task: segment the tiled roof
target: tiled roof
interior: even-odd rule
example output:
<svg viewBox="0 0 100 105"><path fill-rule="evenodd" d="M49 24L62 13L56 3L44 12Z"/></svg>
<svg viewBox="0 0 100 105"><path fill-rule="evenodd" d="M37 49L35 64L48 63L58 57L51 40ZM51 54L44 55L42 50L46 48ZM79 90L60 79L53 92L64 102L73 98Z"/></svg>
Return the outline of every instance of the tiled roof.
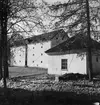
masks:
<svg viewBox="0 0 100 105"><path fill-rule="evenodd" d="M73 49L73 51L85 49L88 47L87 37L74 36L72 37L58 45L46 51L46 53L53 54L65 52L69 52L70 53ZM91 48L100 49L100 43L99 43L96 41L92 39L91 38L92 45L91 43Z"/></svg>
<svg viewBox="0 0 100 105"><path fill-rule="evenodd" d="M48 33L44 33L45 34L37 35L32 37L34 37L27 38L23 40L18 41L14 42L14 46L21 46L21 45L25 45L26 42L30 44L30 43L39 43L39 42L46 42L51 40L57 36L57 37L62 37L63 38L66 37L67 34L65 32L63 29L57 30L56 31L48 32ZM66 35L65 34L66 34ZM67 37L68 37L68 36Z"/></svg>

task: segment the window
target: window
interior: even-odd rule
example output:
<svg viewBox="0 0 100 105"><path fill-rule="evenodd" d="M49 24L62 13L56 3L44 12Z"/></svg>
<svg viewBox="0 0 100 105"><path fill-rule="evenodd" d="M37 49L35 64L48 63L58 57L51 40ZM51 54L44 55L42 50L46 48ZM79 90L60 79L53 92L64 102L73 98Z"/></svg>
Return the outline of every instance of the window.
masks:
<svg viewBox="0 0 100 105"><path fill-rule="evenodd" d="M67 69L67 59L62 59L61 62L61 69Z"/></svg>
<svg viewBox="0 0 100 105"><path fill-rule="evenodd" d="M43 46L40 47L43 48Z"/></svg>
<svg viewBox="0 0 100 105"><path fill-rule="evenodd" d="M43 63L43 61L40 62Z"/></svg>
<svg viewBox="0 0 100 105"><path fill-rule="evenodd" d="M98 57L96 57L96 62L98 62Z"/></svg>
<svg viewBox="0 0 100 105"><path fill-rule="evenodd" d="M41 57L43 54L44 53L41 53Z"/></svg>

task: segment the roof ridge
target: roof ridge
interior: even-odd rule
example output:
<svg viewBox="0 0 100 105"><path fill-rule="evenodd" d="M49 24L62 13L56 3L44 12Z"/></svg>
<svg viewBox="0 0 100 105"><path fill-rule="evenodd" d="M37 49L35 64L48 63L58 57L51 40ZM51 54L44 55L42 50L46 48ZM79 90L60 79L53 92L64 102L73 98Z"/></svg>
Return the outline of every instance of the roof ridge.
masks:
<svg viewBox="0 0 100 105"><path fill-rule="evenodd" d="M64 51L73 50L73 49L76 50L76 49L84 49L84 48L87 48L87 45L88 44L87 41L80 37L77 37L77 36L72 36L72 37L66 40L65 41L49 49L49 50L45 51L45 53L60 52L62 51L64 52ZM92 41L91 47L97 49L99 48L100 49L100 43L95 40L91 38ZM86 39L86 36L83 37ZM74 39L75 41L73 41ZM73 41L73 43L71 43ZM75 39L76 39L76 40Z"/></svg>
<svg viewBox="0 0 100 105"><path fill-rule="evenodd" d="M27 43L37 43L41 42L39 43L44 42L51 41L53 38L57 36L60 37L67 36L65 34L67 33L62 29L58 29L60 30L55 30L50 32L38 35L33 36L19 41L16 41L15 44L14 42L15 46L17 45L18 46L24 45L25 43L29 44ZM12 47L13 46L14 46L13 44Z"/></svg>
<svg viewBox="0 0 100 105"><path fill-rule="evenodd" d="M29 39L30 38L42 36L46 34L50 34L54 32L61 31L66 32L62 29L58 29L60 30L55 30L48 32L37 35L32 36L28 38L24 38L27 39Z"/></svg>

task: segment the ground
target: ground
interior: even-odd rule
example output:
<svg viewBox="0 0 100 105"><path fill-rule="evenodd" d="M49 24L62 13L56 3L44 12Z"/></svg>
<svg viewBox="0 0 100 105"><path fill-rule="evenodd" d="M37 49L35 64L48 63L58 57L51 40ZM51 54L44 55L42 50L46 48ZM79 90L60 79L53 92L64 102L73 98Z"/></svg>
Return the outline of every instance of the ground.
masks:
<svg viewBox="0 0 100 105"><path fill-rule="evenodd" d="M19 73L18 72L17 68L14 68L14 72L13 69L12 67L10 70L10 75L14 74L13 75L15 76L17 70L17 78L12 78L8 80L7 81L7 86L8 88L5 92L5 89L3 89L3 84L1 80L0 85L0 105L34 105L56 105L91 105L95 102L100 102L100 81L90 82L89 81L84 79L74 80L67 80L66 82L62 81L55 81L55 80L54 76L49 75L46 73L47 71L42 69L41 72L38 68L38 72L37 74L36 69L30 68L26 70L26 68L22 68L19 71ZM25 70L27 72L21 73L20 73L21 70ZM18 75L19 74L20 74L20 77L19 78ZM33 73L35 75L30 75ZM22 76L25 75L28 74L27 76ZM34 71L31 71L32 70Z"/></svg>
<svg viewBox="0 0 100 105"><path fill-rule="evenodd" d="M9 67L10 77L14 77L23 76L34 75L39 74L43 74L47 73L47 69L37 68L33 67L35 68L31 67L25 67L27 68L23 67Z"/></svg>

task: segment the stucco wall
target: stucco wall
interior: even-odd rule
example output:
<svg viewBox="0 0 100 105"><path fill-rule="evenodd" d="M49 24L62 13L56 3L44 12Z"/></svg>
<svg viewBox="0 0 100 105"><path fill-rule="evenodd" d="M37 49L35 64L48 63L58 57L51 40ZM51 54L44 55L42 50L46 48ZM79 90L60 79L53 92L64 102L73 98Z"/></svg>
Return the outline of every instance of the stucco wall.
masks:
<svg viewBox="0 0 100 105"><path fill-rule="evenodd" d="M50 74L54 74L61 75L65 73L77 73L86 74L86 55L85 55L83 60L81 60L81 58L76 55L78 54L68 54L64 55L59 55L49 56L49 62L48 60L49 65L48 72ZM67 65L68 69L69 70L62 70L61 67L61 59L68 59L68 67Z"/></svg>
<svg viewBox="0 0 100 105"><path fill-rule="evenodd" d="M48 68L48 55L44 52L47 50L51 47L51 43L49 42L45 42L43 43L29 44L28 47L28 60L27 58L28 66L31 67L39 67Z"/></svg>
<svg viewBox="0 0 100 105"><path fill-rule="evenodd" d="M21 47L15 47L11 49L12 54L11 59L11 66L24 66L25 64L25 47L23 46L19 46Z"/></svg>
<svg viewBox="0 0 100 105"><path fill-rule="evenodd" d="M48 55L44 52L47 50L50 48L51 48L51 43L49 40L48 42L40 43L32 44L28 44L28 48L27 57L28 55L27 60L27 65L30 67L37 67L48 68ZM11 61L11 66L25 66L25 47L21 46L22 47L17 47L10 49L12 50L14 55L12 56Z"/></svg>

